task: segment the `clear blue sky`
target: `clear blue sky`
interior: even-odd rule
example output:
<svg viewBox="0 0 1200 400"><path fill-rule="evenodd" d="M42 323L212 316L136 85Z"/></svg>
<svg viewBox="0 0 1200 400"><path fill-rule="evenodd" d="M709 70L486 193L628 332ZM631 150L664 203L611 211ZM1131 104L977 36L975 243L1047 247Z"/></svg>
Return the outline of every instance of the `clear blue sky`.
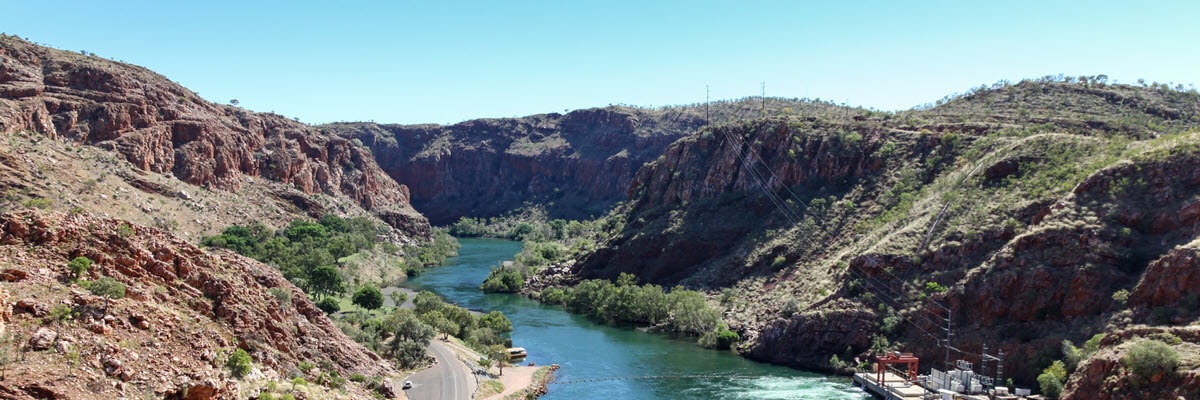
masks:
<svg viewBox="0 0 1200 400"><path fill-rule="evenodd" d="M905 109L983 84L1052 74L1085 75L1105 74L1124 83L1136 80L1200 84L1200 1L944 1L583 1L579 0L541 1L108 1L0 0L0 31L66 50L83 50L150 68L218 103L239 99L243 107L301 118L302 122L367 121L406 123L451 123L479 117L508 117L621 103L648 106L703 102L707 84L715 100L757 95L764 81L768 96L817 98L886 110Z"/></svg>

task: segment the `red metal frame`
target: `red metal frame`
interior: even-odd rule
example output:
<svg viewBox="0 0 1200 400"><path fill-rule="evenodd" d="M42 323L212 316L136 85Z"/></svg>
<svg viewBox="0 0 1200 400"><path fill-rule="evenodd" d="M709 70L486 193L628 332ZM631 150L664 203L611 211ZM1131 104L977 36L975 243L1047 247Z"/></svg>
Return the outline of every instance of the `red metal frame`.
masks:
<svg viewBox="0 0 1200 400"><path fill-rule="evenodd" d="M885 380L887 365L894 364L907 364L907 381L911 382L917 380L919 362L919 358L914 356L912 353L888 352L886 353L880 353L876 355L877 361L876 367L877 377L877 381L882 386L886 387Z"/></svg>

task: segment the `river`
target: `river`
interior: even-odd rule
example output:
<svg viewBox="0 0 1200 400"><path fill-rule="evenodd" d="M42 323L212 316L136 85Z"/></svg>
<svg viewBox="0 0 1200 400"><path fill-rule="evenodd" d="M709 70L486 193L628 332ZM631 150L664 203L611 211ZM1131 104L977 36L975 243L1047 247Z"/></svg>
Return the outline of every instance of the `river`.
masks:
<svg viewBox="0 0 1200 400"><path fill-rule="evenodd" d="M557 363L562 367L555 373L556 379L543 399L802 399L864 399L870 397L851 384L849 378L826 376L750 361L728 352L703 349L691 342L625 328L616 328L594 323L581 316L516 295L504 294L484 294L477 289L492 267L512 258L520 250L521 244L517 242L481 239L460 239L459 257L448 260L449 266L432 269L406 282L404 286L416 290L430 290L469 309L485 311L500 310L512 321L514 329L511 335L514 345L526 348L529 354L527 361L542 365ZM706 376L684 378L619 380L592 382L564 383L581 380L657 376L666 375Z"/></svg>

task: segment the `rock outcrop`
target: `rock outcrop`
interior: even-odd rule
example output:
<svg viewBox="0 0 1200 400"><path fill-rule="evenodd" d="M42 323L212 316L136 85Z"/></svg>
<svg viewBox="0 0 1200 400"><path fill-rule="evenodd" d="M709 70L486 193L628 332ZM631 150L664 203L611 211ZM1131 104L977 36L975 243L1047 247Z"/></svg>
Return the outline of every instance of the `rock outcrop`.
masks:
<svg viewBox="0 0 1200 400"><path fill-rule="evenodd" d="M26 299L16 303L4 302L3 309L15 312L6 321L13 338L27 338L28 344L6 343L10 356L20 352L23 362L8 365L5 380L0 383L0 394L12 398L115 398L189 396L185 398L233 398L238 396L238 384L224 368L227 357L237 348L249 351L258 377L286 378L302 363L325 366L343 377L357 372L370 377L395 373L390 364L345 336L306 296L271 267L224 250L207 252L160 231L117 220L31 211L0 216L0 263L6 268L23 271L27 277L7 284L6 289ZM95 261L79 279L94 282L111 278L125 286L125 297L116 299L90 293L74 281L75 275L66 265L77 256Z"/></svg>
<svg viewBox="0 0 1200 400"><path fill-rule="evenodd" d="M947 315L954 322L955 347L968 354L1005 352L1005 375L1028 387L1047 361L1059 357L1063 339L1081 344L1093 335L1135 323L1184 325L1197 319L1193 242L1200 234L1200 154L1196 148L1200 95L1123 86L1030 81L961 96L941 107L891 114L851 110L829 110L713 127L676 142L634 176L629 187L628 203L611 222L621 230L575 261L570 274L578 278L610 278L627 271L645 282L737 294L721 296L727 324L745 340L737 350L753 358L810 369L829 369L833 354L844 360L869 357L870 347L881 343L915 353L940 368L945 349L940 345Z"/></svg>
<svg viewBox="0 0 1200 400"><path fill-rule="evenodd" d="M553 218L583 218L601 214L623 198L631 178L642 165L658 156L667 145L703 125L703 117L692 109L654 110L624 107L575 110L566 114L544 114L512 119L481 119L450 125L381 125L369 123L330 124L322 127L346 138L360 141L370 148L376 160L393 179L412 188L412 205L438 226L452 223L460 217L489 217L503 214L531 203L545 206Z"/></svg>
<svg viewBox="0 0 1200 400"><path fill-rule="evenodd" d="M8 35L0 38L0 133L35 132L53 138L62 138L112 151L141 170L170 175L197 186L234 191L260 177L292 186L303 193L318 193L344 197L392 221L405 222L400 227L413 237L428 233L427 223L410 207L408 188L398 184L379 168L368 150L355 145L348 140L275 114L254 113L232 106L222 106L202 100L198 95L149 70L96 57L37 46Z"/></svg>

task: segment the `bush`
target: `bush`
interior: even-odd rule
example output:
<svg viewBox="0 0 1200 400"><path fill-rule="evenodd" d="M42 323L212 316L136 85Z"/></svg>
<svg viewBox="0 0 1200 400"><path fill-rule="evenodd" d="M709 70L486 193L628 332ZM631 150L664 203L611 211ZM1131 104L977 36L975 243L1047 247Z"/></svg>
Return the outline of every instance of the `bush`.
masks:
<svg viewBox="0 0 1200 400"><path fill-rule="evenodd" d="M502 266L491 271L479 289L486 293L517 293L524 285L524 276L515 267L504 267Z"/></svg>
<svg viewBox="0 0 1200 400"><path fill-rule="evenodd" d="M1063 384L1059 381L1057 377L1050 373L1043 373L1036 378L1041 388L1042 393L1046 396L1052 398L1057 398L1061 393L1063 389Z"/></svg>
<svg viewBox="0 0 1200 400"><path fill-rule="evenodd" d="M75 276L76 279L81 279L91 266L93 261L86 257L79 256L75 258L68 262L68 266L71 271Z"/></svg>
<svg viewBox="0 0 1200 400"><path fill-rule="evenodd" d="M707 348L713 348L721 350L728 350L737 342L741 339L739 334L722 326L719 328L703 335L699 340L700 345Z"/></svg>
<svg viewBox="0 0 1200 400"><path fill-rule="evenodd" d="M544 303L551 304L564 304L566 300L566 293L560 288L547 288L541 293L540 297L540 301Z"/></svg>
<svg viewBox="0 0 1200 400"><path fill-rule="evenodd" d="M1112 294L1112 299L1122 305L1126 304L1129 298L1130 293L1127 289L1122 289L1117 291Z"/></svg>
<svg viewBox="0 0 1200 400"><path fill-rule="evenodd" d="M44 198L35 198L24 201L24 205L29 208L33 208L46 209L53 205L53 200L48 199Z"/></svg>
<svg viewBox="0 0 1200 400"><path fill-rule="evenodd" d="M352 298L352 303L368 310L373 310L382 307L383 303L383 296L380 290L373 286L364 286L355 293Z"/></svg>
<svg viewBox="0 0 1200 400"><path fill-rule="evenodd" d="M316 306L327 314L332 314L340 311L340 305L337 299L330 297L326 297L317 302Z"/></svg>
<svg viewBox="0 0 1200 400"><path fill-rule="evenodd" d="M119 299L124 298L126 291L126 286L122 283L110 277L104 277L92 283L87 287L92 293L96 295L109 297L113 299Z"/></svg>
<svg viewBox="0 0 1200 400"><path fill-rule="evenodd" d="M1172 347L1160 341L1145 339L1133 345L1126 353L1122 359L1122 363L1129 368L1134 375L1141 378L1148 379L1160 374L1173 373L1179 365L1179 352Z"/></svg>
<svg viewBox="0 0 1200 400"><path fill-rule="evenodd" d="M239 348L232 353L227 360L226 365L231 371L234 376L239 378L243 377L250 372L252 364L252 357L244 350Z"/></svg>

